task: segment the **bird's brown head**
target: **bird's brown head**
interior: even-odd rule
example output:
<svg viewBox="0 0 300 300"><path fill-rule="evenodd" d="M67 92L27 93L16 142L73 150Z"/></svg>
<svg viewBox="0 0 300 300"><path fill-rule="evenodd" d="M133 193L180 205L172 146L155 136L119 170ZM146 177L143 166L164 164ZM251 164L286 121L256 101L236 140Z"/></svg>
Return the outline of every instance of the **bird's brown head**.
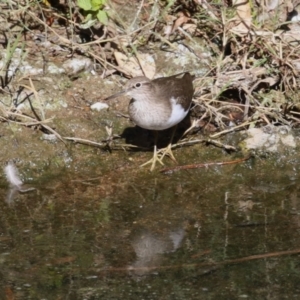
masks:
<svg viewBox="0 0 300 300"><path fill-rule="evenodd" d="M131 79L126 83L123 90L113 95L106 98L105 100L109 100L120 96L124 94L128 95L132 98L139 98L140 95L144 93L150 92L151 86L151 80L146 77L142 76L138 76Z"/></svg>

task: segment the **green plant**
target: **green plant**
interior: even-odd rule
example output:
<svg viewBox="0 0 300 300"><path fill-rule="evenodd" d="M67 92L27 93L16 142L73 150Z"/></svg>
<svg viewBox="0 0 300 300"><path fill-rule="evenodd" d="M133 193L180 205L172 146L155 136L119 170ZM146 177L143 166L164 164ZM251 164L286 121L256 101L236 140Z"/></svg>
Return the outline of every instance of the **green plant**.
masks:
<svg viewBox="0 0 300 300"><path fill-rule="evenodd" d="M12 79L15 74L25 58L28 52L24 51L25 45L23 41L20 47L19 43L21 39L22 33L20 33L14 38L16 39L12 42L9 38L7 43L6 52L3 56L2 62L0 58L0 86L2 89L6 87ZM19 45L19 57L16 51ZM13 63L14 61L14 55L18 58L16 59L15 60L15 64Z"/></svg>
<svg viewBox="0 0 300 300"><path fill-rule="evenodd" d="M88 28L92 26L97 20L101 23L105 25L107 24L108 20L108 15L104 8L106 4L106 0L77 0L78 5L84 12L85 18L83 27Z"/></svg>

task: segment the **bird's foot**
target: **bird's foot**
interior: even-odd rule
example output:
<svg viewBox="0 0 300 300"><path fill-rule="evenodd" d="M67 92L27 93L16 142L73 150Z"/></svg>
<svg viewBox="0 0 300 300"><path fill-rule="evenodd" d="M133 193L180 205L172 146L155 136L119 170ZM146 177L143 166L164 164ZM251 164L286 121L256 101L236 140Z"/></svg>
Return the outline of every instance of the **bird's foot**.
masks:
<svg viewBox="0 0 300 300"><path fill-rule="evenodd" d="M161 155L160 159L162 160L163 159L165 155L169 156L173 161L177 163L177 162L173 154L172 149L172 145L171 143L165 148L163 148L158 151L157 154L161 154Z"/></svg>
<svg viewBox="0 0 300 300"><path fill-rule="evenodd" d="M141 165L141 167L151 164L150 172L151 171L153 171L157 162L158 162L163 166L164 166L163 159L166 155L170 157L173 161L177 163L172 151L172 144L169 144L168 146L157 151L157 150L155 147L152 159Z"/></svg>
<svg viewBox="0 0 300 300"><path fill-rule="evenodd" d="M152 159L151 159L145 163L140 166L141 167L143 167L147 165L151 164L150 171L153 171L155 167L156 163L157 162L158 162L162 165L164 166L163 161L162 163L162 159L163 158L159 157L158 152L155 152L153 155Z"/></svg>

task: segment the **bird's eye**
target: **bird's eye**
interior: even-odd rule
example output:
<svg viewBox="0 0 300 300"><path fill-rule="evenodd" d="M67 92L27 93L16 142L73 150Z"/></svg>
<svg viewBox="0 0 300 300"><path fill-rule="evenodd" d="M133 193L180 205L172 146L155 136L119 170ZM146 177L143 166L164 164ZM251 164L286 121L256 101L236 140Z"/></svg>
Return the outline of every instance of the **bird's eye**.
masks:
<svg viewBox="0 0 300 300"><path fill-rule="evenodd" d="M136 83L135 86L137 88L139 88L141 85L141 83Z"/></svg>

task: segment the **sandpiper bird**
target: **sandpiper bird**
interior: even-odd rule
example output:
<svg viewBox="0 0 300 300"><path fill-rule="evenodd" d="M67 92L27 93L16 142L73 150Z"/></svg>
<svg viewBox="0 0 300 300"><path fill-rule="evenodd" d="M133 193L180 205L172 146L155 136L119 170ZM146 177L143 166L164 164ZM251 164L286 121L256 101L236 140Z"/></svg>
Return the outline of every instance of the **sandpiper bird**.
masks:
<svg viewBox="0 0 300 300"><path fill-rule="evenodd" d="M133 78L127 82L123 90L105 99L108 100L115 98L123 94L130 96L131 100L128 108L130 117L137 125L145 129L153 130L155 134L154 149L153 158L142 165L152 164L150 170L153 170L157 161L163 165L162 159L167 154L175 161L172 151L172 143L176 128L176 125L184 119L188 113L190 108L194 91L193 86L194 76L187 72L167 77L163 77L151 80L144 76L140 76ZM157 131L165 130L174 126L169 145L163 149L157 150Z"/></svg>

